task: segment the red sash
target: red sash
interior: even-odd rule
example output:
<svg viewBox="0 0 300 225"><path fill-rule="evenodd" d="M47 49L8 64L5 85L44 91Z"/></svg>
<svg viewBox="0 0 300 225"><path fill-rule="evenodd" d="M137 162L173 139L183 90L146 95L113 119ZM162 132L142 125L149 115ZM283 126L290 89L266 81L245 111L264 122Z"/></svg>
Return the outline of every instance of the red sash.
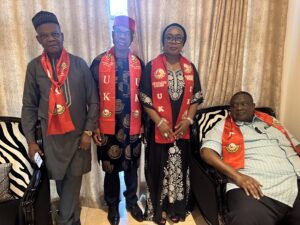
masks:
<svg viewBox="0 0 300 225"><path fill-rule="evenodd" d="M100 105L99 128L101 133L106 134L115 134L115 111L116 103L115 76L116 64L115 66L114 48L112 48L103 56L99 65L99 87ZM129 52L128 57L129 62L130 84L130 102L131 106L130 121L130 135L140 134L141 122L141 107L138 98L138 88L140 80L141 72L141 67L140 62L136 56Z"/></svg>
<svg viewBox="0 0 300 225"><path fill-rule="evenodd" d="M151 73L152 85L152 92L153 106L160 116L160 117L164 118L169 122L169 126L173 128L172 119L172 112L169 94L168 91L168 75L167 68L166 59L165 55L161 54L156 58L152 60L152 69ZM179 114L177 120L177 124L183 117L187 117L187 115L192 98L193 94L194 80L194 72L191 63L185 58L182 55L180 58L180 65L184 75L184 80L185 84L183 100L181 106ZM175 141L173 138L167 139L164 138L159 131L159 130L156 126L155 131L155 143L172 143ZM189 139L190 132L188 128L182 138L185 139Z"/></svg>
<svg viewBox="0 0 300 225"><path fill-rule="evenodd" d="M68 75L70 64L70 59L69 55L65 49L63 49L60 57L57 63L56 67L57 81L53 80L53 73L50 61L45 51L43 51L41 58L41 63L44 70L51 82L51 86L49 95L48 124L48 135L64 134L74 130L75 128L72 121L69 110L68 106L66 104L64 93L62 92L61 87L66 79Z"/></svg>
<svg viewBox="0 0 300 225"><path fill-rule="evenodd" d="M236 169L244 168L244 151L245 153L244 145L244 141L243 136L239 128L233 120L230 114L226 119L223 131L222 140L222 150L223 158L224 162ZM256 116L270 126L274 127L284 134L297 154L300 156L300 152L296 149L284 127L280 125L278 121L274 118L268 114L256 111L255 114Z"/></svg>

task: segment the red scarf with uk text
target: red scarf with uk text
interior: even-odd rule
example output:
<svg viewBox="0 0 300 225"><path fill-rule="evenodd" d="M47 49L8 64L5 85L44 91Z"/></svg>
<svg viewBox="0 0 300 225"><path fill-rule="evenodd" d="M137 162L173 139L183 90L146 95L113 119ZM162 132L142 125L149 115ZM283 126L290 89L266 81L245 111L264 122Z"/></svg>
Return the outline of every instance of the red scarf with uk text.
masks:
<svg viewBox="0 0 300 225"><path fill-rule="evenodd" d="M172 118L172 111L169 93L168 92L168 77L166 57L163 53L156 58L152 60L152 69L151 73L152 87L152 92L153 106L160 116L168 121L170 127L173 129ZM191 101L193 96L194 78L194 72L191 63L184 56L180 56L179 62L184 76L184 93L178 117L176 123L177 123L187 116ZM172 143L175 141L174 138L165 139L160 133L158 128L156 126L155 131L155 143ZM190 139L190 132L189 127L185 133L182 137L182 139Z"/></svg>
<svg viewBox="0 0 300 225"><path fill-rule="evenodd" d="M72 121L69 110L68 106L67 106L64 94L61 89L61 87L64 83L68 75L70 64L70 59L69 55L63 47L61 55L56 65L57 82L54 78L51 63L47 54L44 50L41 57L41 63L44 70L51 83L50 91L49 95L48 112L48 135L64 134L74 130L75 128Z"/></svg>
<svg viewBox="0 0 300 225"><path fill-rule="evenodd" d="M100 107L99 126L100 132L104 134L115 134L116 93L116 68L114 48L109 49L101 59L99 66L99 72L98 76L99 84ZM138 97L138 88L140 80L141 72L141 65L139 59L135 56L129 51L128 56L129 69L130 79L130 135L135 135L140 134L141 124L141 106Z"/></svg>

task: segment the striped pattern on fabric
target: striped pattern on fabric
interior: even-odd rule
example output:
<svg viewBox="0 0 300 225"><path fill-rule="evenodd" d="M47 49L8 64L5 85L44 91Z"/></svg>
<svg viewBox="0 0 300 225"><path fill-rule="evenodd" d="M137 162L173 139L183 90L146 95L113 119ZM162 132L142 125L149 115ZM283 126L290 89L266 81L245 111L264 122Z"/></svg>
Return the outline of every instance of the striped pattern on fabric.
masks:
<svg viewBox="0 0 300 225"><path fill-rule="evenodd" d="M222 105L220 106L216 106L205 108L198 110L196 120L198 125L197 130L198 128L199 138L199 142L201 146L201 144L203 139L208 131L212 129L215 125L218 122L223 119L227 117L230 111L230 105ZM276 117L275 113L271 108L267 107L257 107L256 110L262 112L266 113L274 117Z"/></svg>
<svg viewBox="0 0 300 225"><path fill-rule="evenodd" d="M10 185L10 189L13 194L16 198L21 198L23 195L30 181L31 175L33 170L31 166L30 160L27 153L27 143L21 127L21 122L20 118L10 117L0 117L0 164L5 163L12 163L12 169L9 175Z"/></svg>
<svg viewBox="0 0 300 225"><path fill-rule="evenodd" d="M198 116L197 121L199 129L199 139L201 145L203 139L208 131L212 129L217 122L228 116L230 107L226 105L227 106L219 106L207 108L200 110Z"/></svg>

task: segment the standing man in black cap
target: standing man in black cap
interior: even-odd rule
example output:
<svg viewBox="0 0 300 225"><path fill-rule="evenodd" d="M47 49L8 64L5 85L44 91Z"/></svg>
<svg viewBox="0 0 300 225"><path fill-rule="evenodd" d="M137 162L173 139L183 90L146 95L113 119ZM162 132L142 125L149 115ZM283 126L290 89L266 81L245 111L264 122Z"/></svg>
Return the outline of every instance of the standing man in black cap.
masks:
<svg viewBox="0 0 300 225"><path fill-rule="evenodd" d="M37 33L37 40L44 50L42 54L30 62L27 67L23 97L22 118L22 125L29 147L28 154L33 162L36 153L44 156L49 178L55 180L58 194L60 198L58 221L58 225L80 225L80 210L79 199L82 180L82 175L90 171L91 167L91 153L90 149L92 132L97 124L97 115L99 106L99 102L95 84L86 62L82 59L67 52L63 47L64 36L60 29L59 23L56 17L52 12L41 11L32 18L33 25ZM41 121L43 137L44 153L39 148L35 139L35 125L38 119Z"/></svg>
<svg viewBox="0 0 300 225"><path fill-rule="evenodd" d="M135 21L129 17L125 16L117 16L114 21L112 36L113 40L114 46L106 52L101 54L95 58L91 66L91 70L99 89L100 102L99 123L99 127L95 133L94 140L98 146L98 159L102 160L102 167L105 172L104 185L104 195L106 203L109 207L108 214L108 219L111 225L118 225L120 218L118 209L119 203L120 187L119 172L124 170L124 175L126 187L124 194L126 201L126 207L136 221L143 221L143 214L137 203L138 198L136 194L138 182L137 175L138 161L140 156L141 146L141 106L138 99L138 87L141 74L145 64L136 56L132 54L129 48L132 42L135 29Z"/></svg>

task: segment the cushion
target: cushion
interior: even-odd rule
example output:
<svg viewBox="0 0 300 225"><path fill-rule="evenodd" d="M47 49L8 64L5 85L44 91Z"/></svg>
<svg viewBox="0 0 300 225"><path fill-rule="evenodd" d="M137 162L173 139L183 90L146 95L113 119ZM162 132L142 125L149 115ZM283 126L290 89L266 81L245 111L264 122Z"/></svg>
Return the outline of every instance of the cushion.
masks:
<svg viewBox="0 0 300 225"><path fill-rule="evenodd" d="M202 109L198 111L198 116L197 120L199 128L199 141L201 145L203 139L208 131L211 130L214 125L221 120L227 117L228 116L230 107L227 105L223 106L218 106L206 108Z"/></svg>
<svg viewBox="0 0 300 225"><path fill-rule="evenodd" d="M216 106L200 109L197 113L197 120L199 128L198 127L199 137L199 141L201 145L203 139L209 131L213 128L215 124L221 120L226 118L230 112L230 106L228 105L225 105L221 106ZM255 110L266 113L274 117L276 117L275 112L269 107L256 107Z"/></svg>
<svg viewBox="0 0 300 225"><path fill-rule="evenodd" d="M9 179L8 175L11 169L12 164L10 163L3 163L5 164L0 164L0 202L3 202L14 199L14 197L10 194L9 183Z"/></svg>

